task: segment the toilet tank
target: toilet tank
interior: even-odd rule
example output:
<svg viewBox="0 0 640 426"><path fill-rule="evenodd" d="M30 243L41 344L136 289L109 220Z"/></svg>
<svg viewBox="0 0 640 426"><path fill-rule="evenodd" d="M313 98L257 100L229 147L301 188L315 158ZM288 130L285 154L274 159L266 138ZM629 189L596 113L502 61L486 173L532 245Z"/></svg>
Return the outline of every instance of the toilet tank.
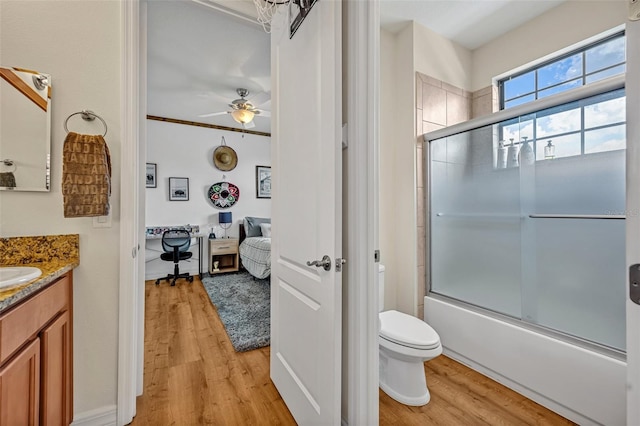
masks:
<svg viewBox="0 0 640 426"><path fill-rule="evenodd" d="M384 309L384 296L385 290L384 292L385 285L384 280L385 270L385 266L382 264L378 264L378 271L379 275L378 280L379 280L378 284L379 294L379 312L382 312Z"/></svg>

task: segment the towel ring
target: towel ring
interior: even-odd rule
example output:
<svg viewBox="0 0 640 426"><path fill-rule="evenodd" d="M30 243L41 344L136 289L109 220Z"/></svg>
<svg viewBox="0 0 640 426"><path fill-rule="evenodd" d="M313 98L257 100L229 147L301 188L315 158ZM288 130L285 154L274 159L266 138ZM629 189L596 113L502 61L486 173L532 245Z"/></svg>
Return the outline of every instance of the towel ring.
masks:
<svg viewBox="0 0 640 426"><path fill-rule="evenodd" d="M14 172L17 170L17 166L16 164L13 160L7 159L3 159L5 160L0 160L1 163L8 167L12 167L12 169L10 170L7 171L9 172Z"/></svg>
<svg viewBox="0 0 640 426"><path fill-rule="evenodd" d="M65 121L63 126L65 131L69 133L67 126L69 119L76 115L81 115L83 120L88 121L92 121L98 118L102 123L105 129L104 134L101 136L106 136L108 128L106 122L98 115L92 111L88 110L81 110L83 111L76 112L69 115Z"/></svg>

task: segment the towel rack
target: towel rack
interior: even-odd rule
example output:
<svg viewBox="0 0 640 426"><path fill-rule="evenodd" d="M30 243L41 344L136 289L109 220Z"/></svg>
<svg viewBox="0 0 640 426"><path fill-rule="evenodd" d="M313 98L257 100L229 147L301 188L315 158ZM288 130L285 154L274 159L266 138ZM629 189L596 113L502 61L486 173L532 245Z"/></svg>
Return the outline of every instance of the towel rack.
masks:
<svg viewBox="0 0 640 426"><path fill-rule="evenodd" d="M81 115L83 120L88 121L92 121L98 118L102 123L105 129L104 134L101 136L106 136L108 128L106 123L104 119L103 119L97 114L90 110L81 110L83 111L76 112L69 115L66 119L63 126L65 131L69 133L67 126L69 119L76 115Z"/></svg>
<svg viewBox="0 0 640 426"><path fill-rule="evenodd" d="M5 160L0 160L4 165L9 167L13 166L14 167L10 170L8 171L13 172L14 172L17 170L17 166L15 162L13 160L9 159L3 159Z"/></svg>

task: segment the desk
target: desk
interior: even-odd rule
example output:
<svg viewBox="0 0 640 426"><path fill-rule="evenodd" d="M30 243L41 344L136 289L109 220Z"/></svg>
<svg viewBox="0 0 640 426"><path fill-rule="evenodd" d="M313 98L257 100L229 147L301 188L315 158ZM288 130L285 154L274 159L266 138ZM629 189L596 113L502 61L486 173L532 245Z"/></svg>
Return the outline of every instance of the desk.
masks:
<svg viewBox="0 0 640 426"><path fill-rule="evenodd" d="M199 231L194 232L190 232L191 238L197 239L198 243L198 270L199 278L202 278L202 264L203 242L204 237L209 235ZM147 231L145 235L146 240L161 240L164 230L175 229L182 229L185 227L177 226L172 227L161 227L147 228ZM154 230L158 229L163 231L156 233L150 233L149 230ZM145 276L145 279L156 279L154 278L150 278Z"/></svg>

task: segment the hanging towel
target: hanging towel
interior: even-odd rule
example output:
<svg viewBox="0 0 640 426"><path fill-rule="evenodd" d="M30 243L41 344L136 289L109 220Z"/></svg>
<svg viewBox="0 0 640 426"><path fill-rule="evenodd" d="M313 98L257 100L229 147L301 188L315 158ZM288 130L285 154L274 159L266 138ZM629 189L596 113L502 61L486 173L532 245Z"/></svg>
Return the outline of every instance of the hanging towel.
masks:
<svg viewBox="0 0 640 426"><path fill-rule="evenodd" d="M0 187L4 187L15 188L16 186L16 181L13 172L0 172Z"/></svg>
<svg viewBox="0 0 640 426"><path fill-rule="evenodd" d="M102 135L85 135L69 132L64 142L63 155L62 187L64 210L64 217L78 217L105 216L109 214L109 199L111 191L111 166L109 149Z"/></svg>

